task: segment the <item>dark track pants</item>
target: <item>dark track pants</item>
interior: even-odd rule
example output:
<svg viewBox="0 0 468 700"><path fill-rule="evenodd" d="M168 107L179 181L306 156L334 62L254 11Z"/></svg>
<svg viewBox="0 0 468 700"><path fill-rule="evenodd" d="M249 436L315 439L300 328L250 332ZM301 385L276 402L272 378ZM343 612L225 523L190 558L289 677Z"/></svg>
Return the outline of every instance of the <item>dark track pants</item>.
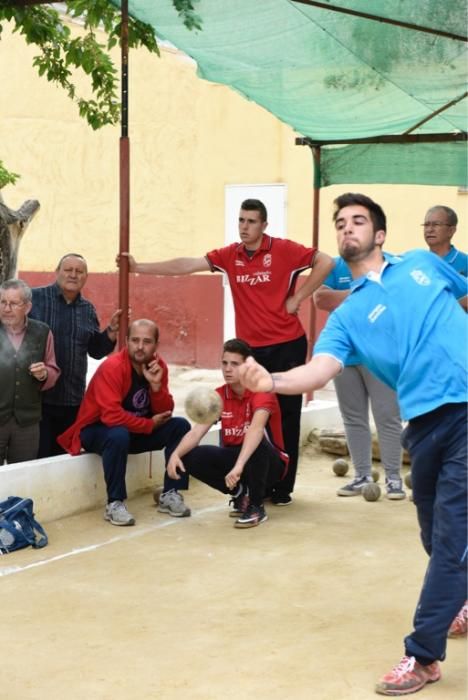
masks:
<svg viewBox="0 0 468 700"><path fill-rule="evenodd" d="M426 665L437 659L442 661L445 657L447 634L450 624L465 602L467 592L467 404L446 404L431 412L410 421L402 437L403 446L408 449L411 461L413 496L417 511L423 545L430 558L413 622L414 630L405 640L406 653Z"/></svg>
<svg viewBox="0 0 468 700"><path fill-rule="evenodd" d="M190 423L184 418L176 417L169 420L150 434L131 433L123 426L108 427L101 423L94 423L82 429L80 435L82 445L86 451L100 454L102 458L108 498L109 503L116 500L124 501L127 497L125 478L128 454L136 454L165 449L165 458L166 464L175 448L183 437L190 429ZM184 475L181 480L171 480L165 472L164 485L164 490L188 488L188 477Z"/></svg>
<svg viewBox="0 0 468 700"><path fill-rule="evenodd" d="M283 435L285 450L290 458L288 472L285 478L274 487L275 494L288 495L293 491L296 478L299 450L301 414L303 399L302 394L289 396L277 394L281 410ZM286 371L305 363L307 354L307 341L305 335L297 339L284 343L261 347L252 348L254 357L258 363L265 367L270 373Z"/></svg>
<svg viewBox="0 0 468 700"><path fill-rule="evenodd" d="M40 424L40 436L38 458L42 458L64 454L67 452L57 443L57 437L67 430L75 421L80 407L79 405L73 406L60 406L51 404L43 403L42 408L42 416Z"/></svg>
<svg viewBox="0 0 468 700"><path fill-rule="evenodd" d="M196 447L186 454L182 459L184 466L190 475L225 494L230 492L225 483L225 477L235 465L241 446L221 447L210 445L202 445ZM246 463L241 479L243 485L248 487L250 500L254 505L262 505L266 490L280 479L284 466L276 451L265 439L260 444Z"/></svg>

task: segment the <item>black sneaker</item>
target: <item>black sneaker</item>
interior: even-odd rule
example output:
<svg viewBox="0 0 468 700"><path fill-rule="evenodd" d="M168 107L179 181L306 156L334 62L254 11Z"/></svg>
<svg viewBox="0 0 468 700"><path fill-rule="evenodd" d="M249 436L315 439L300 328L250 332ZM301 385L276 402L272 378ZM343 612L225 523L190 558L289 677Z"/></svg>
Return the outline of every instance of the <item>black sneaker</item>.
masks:
<svg viewBox="0 0 468 700"><path fill-rule="evenodd" d="M268 519L268 517L263 507L264 506L257 506L250 504L247 509L245 513L240 516L238 520L235 521L234 526L237 528L248 528L257 526Z"/></svg>
<svg viewBox="0 0 468 700"><path fill-rule="evenodd" d="M242 493L236 497L232 497L229 502L230 507L232 504L232 507L229 512L229 517L236 517L236 518L245 513L249 505L249 495L246 493Z"/></svg>
<svg viewBox="0 0 468 700"><path fill-rule="evenodd" d="M285 494L273 493L271 496L271 503L276 506L287 506L291 504L292 503L292 499L290 495L289 494Z"/></svg>

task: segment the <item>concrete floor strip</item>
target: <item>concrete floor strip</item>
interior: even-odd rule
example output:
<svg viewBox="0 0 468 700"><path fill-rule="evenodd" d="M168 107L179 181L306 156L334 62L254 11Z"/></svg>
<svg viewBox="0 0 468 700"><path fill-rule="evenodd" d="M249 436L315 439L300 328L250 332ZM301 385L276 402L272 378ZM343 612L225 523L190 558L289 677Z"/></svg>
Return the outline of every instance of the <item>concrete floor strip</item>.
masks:
<svg viewBox="0 0 468 700"><path fill-rule="evenodd" d="M103 548L116 543L137 538L163 528L176 524L186 518L171 518L155 525L143 528L125 528L125 532L120 535L98 543L74 549L59 555L28 564L24 566L9 566L0 568L0 577L3 577L23 572L35 568L53 563L67 558ZM217 512L227 509L225 503L222 505L210 506L193 513L191 517L196 518L208 513Z"/></svg>

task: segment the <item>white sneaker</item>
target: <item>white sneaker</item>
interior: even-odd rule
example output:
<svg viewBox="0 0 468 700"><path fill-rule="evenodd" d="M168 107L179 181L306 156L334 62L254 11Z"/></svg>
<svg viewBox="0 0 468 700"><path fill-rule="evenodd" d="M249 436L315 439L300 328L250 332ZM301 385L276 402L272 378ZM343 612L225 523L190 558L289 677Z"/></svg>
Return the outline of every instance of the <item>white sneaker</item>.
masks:
<svg viewBox="0 0 468 700"><path fill-rule="evenodd" d="M159 498L158 511L163 513L167 513L175 517L187 517L191 515L190 509L185 505L183 497L178 491L171 489L172 490L160 494Z"/></svg>
<svg viewBox="0 0 468 700"><path fill-rule="evenodd" d="M128 511L126 505L121 501L117 501L110 502L106 507L104 515L104 519L110 522L111 524L119 526L130 526L135 524L135 519Z"/></svg>

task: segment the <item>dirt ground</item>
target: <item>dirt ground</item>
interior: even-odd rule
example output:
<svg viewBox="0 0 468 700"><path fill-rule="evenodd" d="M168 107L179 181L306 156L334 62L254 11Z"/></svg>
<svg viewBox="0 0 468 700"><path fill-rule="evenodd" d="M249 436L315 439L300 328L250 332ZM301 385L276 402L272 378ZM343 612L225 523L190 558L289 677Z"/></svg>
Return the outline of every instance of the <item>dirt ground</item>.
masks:
<svg viewBox="0 0 468 700"><path fill-rule="evenodd" d="M133 528L116 528L103 521L101 509L47 524L50 545L42 550L23 550L0 558L3 634L1 696L9 700L222 700L367 700L374 697L374 682L401 658L403 637L409 630L427 559L419 542L413 503L409 501L367 503L361 498L338 498L334 493L343 480L332 475L332 457L317 455L311 445L303 451L293 505L281 508L267 504L268 522L249 530L236 530L227 514L227 498L194 480L185 500L193 509L191 518L177 519L157 512L150 493L128 503L138 522ZM421 691L425 699L461 700L466 697L466 640L449 640L442 681ZM155 475L155 486L161 483L161 474Z"/></svg>

